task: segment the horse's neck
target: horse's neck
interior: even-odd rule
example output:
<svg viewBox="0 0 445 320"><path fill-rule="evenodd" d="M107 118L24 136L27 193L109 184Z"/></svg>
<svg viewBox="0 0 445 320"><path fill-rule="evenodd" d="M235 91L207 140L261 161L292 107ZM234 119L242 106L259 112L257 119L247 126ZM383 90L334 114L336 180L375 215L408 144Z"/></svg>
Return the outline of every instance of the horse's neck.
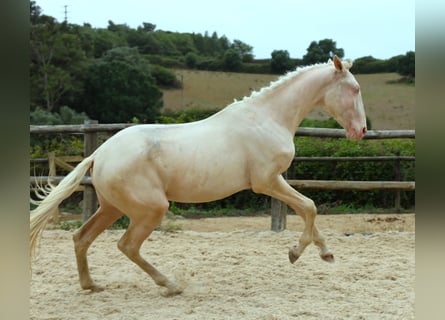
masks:
<svg viewBox="0 0 445 320"><path fill-rule="evenodd" d="M280 125L286 127L293 135L303 119L320 101L324 95L324 90L329 80L328 72L329 68L318 66L300 73L291 74L278 84L252 98L251 103L255 104L255 108L258 108L268 119L272 119Z"/></svg>

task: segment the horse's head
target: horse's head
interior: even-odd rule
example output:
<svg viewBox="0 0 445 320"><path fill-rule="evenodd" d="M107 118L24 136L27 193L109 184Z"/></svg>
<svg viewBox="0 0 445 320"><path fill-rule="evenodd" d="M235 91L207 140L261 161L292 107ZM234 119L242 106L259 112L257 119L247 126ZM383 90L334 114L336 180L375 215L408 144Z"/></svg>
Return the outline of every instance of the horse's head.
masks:
<svg viewBox="0 0 445 320"><path fill-rule="evenodd" d="M332 80L328 86L324 98L324 106L327 112L328 112L343 126L346 131L347 138L352 139L361 139L367 133L366 118L359 84L349 70L352 65L350 62L343 62L336 56L333 57L333 64L335 68Z"/></svg>

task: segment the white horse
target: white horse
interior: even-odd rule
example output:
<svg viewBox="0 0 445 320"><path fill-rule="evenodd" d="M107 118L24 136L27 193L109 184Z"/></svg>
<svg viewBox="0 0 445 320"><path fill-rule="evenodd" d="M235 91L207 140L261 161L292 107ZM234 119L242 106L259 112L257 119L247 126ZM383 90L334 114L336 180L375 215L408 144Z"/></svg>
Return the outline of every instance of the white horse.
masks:
<svg viewBox="0 0 445 320"><path fill-rule="evenodd" d="M361 139L367 132L365 114L359 84L349 71L351 63L334 56L333 61L298 69L282 77L268 87L256 92L240 101L236 101L207 119L184 124L156 125L137 125L122 130L106 141L91 155L86 158L56 187L51 192L30 215L30 250L32 255L37 241L46 224L61 202L75 190L83 176L90 170L100 206L96 212L73 236L81 288L96 291L102 290L91 278L88 267L87 250L98 235L124 214L131 219L128 228L118 243L118 247L124 254L152 277L156 284L166 287L168 294L180 293L182 289L147 262L139 252L142 243L160 223L169 206L169 201L195 203L212 201L226 197L241 190L248 189L276 198L288 204L305 222L305 227L297 245L288 250L291 263L296 261L311 241L320 248L320 255L323 260L333 261L334 257L314 223L317 211L313 201L293 189L281 175L290 165L295 153L293 139L300 122L314 107L323 106L345 129L349 139Z"/></svg>

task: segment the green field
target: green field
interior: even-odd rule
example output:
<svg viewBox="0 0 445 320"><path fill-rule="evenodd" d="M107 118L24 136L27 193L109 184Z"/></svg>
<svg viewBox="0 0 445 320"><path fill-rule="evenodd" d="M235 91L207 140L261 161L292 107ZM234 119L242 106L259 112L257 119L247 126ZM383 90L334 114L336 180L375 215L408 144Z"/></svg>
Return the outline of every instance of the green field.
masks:
<svg viewBox="0 0 445 320"><path fill-rule="evenodd" d="M164 90L164 110L199 109L220 109L231 103L236 99L240 99L249 95L253 90L258 90L279 77L275 75L266 75L202 71L176 70L177 78L183 81L183 89L171 90ZM373 129L415 129L415 89L414 85L398 84L388 84L387 81L396 80L400 78L396 73L383 74L359 75L355 76L361 85L363 98L367 115L371 119ZM315 110L307 117L318 119L328 117L320 110Z"/></svg>

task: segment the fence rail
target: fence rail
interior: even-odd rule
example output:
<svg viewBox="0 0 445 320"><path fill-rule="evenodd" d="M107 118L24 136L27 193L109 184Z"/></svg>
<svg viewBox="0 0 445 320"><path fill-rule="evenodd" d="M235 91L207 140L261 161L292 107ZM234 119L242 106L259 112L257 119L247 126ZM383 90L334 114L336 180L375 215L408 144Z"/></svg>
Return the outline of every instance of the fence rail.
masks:
<svg viewBox="0 0 445 320"><path fill-rule="evenodd" d="M343 138L347 135L344 129L318 128L311 128L301 127L296 131L296 136L322 137L327 138ZM406 138L415 138L415 130L369 130L364 137L364 139L383 139Z"/></svg>
<svg viewBox="0 0 445 320"><path fill-rule="evenodd" d="M53 133L63 133L68 134L97 132L115 132L136 124L128 123L105 124L92 123L77 125L30 125L30 133L38 133L42 134ZM344 129L318 128L311 128L301 127L296 131L296 136L322 137L339 138L344 138L346 134ZM364 137L364 139L382 139L405 138L415 138L415 130L369 130Z"/></svg>
<svg viewBox="0 0 445 320"><path fill-rule="evenodd" d="M358 181L344 180L342 181L336 180L288 180L287 181L290 185L300 189L307 189L330 190L415 190L415 182L411 181Z"/></svg>
<svg viewBox="0 0 445 320"><path fill-rule="evenodd" d="M396 206L397 208L397 201L400 205L400 190L415 190L415 181L349 181L327 180L287 180L291 186L301 189L342 190L394 190L397 192L396 197ZM46 125L42 126L30 125L30 134L84 134L84 156L91 154L97 147L97 133L104 132L113 133L133 125L128 123L110 124L99 124L93 120L87 120L83 125ZM295 157L293 161L398 161L415 161L415 156L380 156L376 157ZM86 220L93 214L97 206L97 202L91 180L91 177L85 176L80 183L85 186L84 191L84 196L83 219ZM410 139L415 139L415 130L369 130L363 139L393 139L397 138ZM271 206L271 211L272 219L271 226L272 230L279 231L286 229L287 206L275 199L272 199ZM341 129L317 128L308 128L302 127L297 130L296 136L304 136L326 138L345 138L345 130ZM30 185L46 183L48 181L55 183L59 182L65 177L61 176L34 176L30 178ZM42 162L46 159L34 159L35 162Z"/></svg>

